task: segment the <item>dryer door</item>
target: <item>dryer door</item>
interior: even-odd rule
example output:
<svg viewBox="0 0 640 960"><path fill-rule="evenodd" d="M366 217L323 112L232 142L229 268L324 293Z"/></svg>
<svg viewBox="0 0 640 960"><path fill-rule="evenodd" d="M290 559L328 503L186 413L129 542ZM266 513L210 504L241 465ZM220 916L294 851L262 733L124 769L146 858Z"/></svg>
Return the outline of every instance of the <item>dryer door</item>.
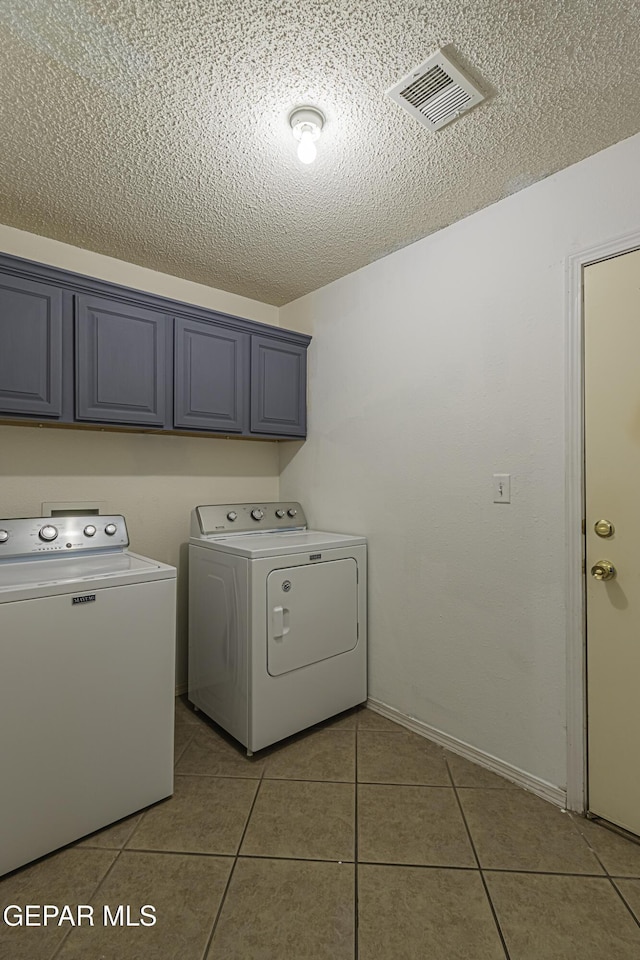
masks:
<svg viewBox="0 0 640 960"><path fill-rule="evenodd" d="M267 576L267 669L270 676L278 676L302 667L352 650L358 643L357 581L357 562L352 558L337 560L274 570Z"/></svg>

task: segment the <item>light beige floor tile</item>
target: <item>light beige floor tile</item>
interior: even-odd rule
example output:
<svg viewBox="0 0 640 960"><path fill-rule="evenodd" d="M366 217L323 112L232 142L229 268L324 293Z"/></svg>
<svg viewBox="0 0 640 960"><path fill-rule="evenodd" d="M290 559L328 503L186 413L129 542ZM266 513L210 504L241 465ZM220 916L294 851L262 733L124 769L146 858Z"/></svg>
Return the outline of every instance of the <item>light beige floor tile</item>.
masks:
<svg viewBox="0 0 640 960"><path fill-rule="evenodd" d="M613 876L621 876L640 877L640 844L624 837L612 830L598 823L576 815L572 815L573 821L579 831L596 853L607 871Z"/></svg>
<svg viewBox="0 0 640 960"><path fill-rule="evenodd" d="M109 849L122 849L127 841L142 818L143 814L139 813L124 819L112 825L90 835L76 845L79 847L87 847Z"/></svg>
<svg viewBox="0 0 640 960"><path fill-rule="evenodd" d="M74 847L62 851L24 868L0 880L0 919L7 905L16 905L24 908L25 904L40 905L55 905L61 909L66 905L89 904L96 889L117 856L116 851L82 849ZM0 957L10 960L49 960L69 930L71 925L66 921L62 926L30 926L14 927L0 921ZM11 911L12 922L16 915Z"/></svg>
<svg viewBox="0 0 640 960"><path fill-rule="evenodd" d="M233 861L223 858L151 853L135 853L124 851L94 898L96 916L101 924L91 928L78 928L70 934L56 960L201 960L222 898ZM114 915L119 905L130 905L131 921L140 921L140 907L147 905L155 907L156 924L152 926L102 926L104 904L108 905Z"/></svg>
<svg viewBox="0 0 640 960"><path fill-rule="evenodd" d="M174 738L174 760L176 764L184 753L187 747L191 742L195 734L196 726L190 723L178 723L175 725Z"/></svg>
<svg viewBox="0 0 640 960"><path fill-rule="evenodd" d="M340 730L355 730L357 726L357 721L359 710L355 709L344 712L337 715L324 721L321 726L329 729Z"/></svg>
<svg viewBox="0 0 640 960"><path fill-rule="evenodd" d="M523 790L471 789L459 790L459 797L480 862L483 867L546 872L599 874L603 871L587 844L575 829L570 817L551 804Z"/></svg>
<svg viewBox="0 0 640 960"><path fill-rule="evenodd" d="M358 713L357 720L359 730L377 730L400 733L406 733L407 729L401 725L379 714L372 710L365 708Z"/></svg>
<svg viewBox="0 0 640 960"><path fill-rule="evenodd" d="M487 872L485 876L511 960L636 960L640 955L640 930L606 878L575 877Z"/></svg>
<svg viewBox="0 0 640 960"><path fill-rule="evenodd" d="M407 731L400 733L390 733L386 731L358 730L358 781L363 782L433 785L438 786L450 786L451 782L447 770L443 751L426 739Z"/></svg>
<svg viewBox="0 0 640 960"><path fill-rule="evenodd" d="M348 783L266 780L261 781L259 792L241 848L241 854L271 857L288 857L304 859L353 860L355 847L355 785Z"/></svg>
<svg viewBox="0 0 640 960"><path fill-rule="evenodd" d="M237 852L258 785L258 781L235 778L223 778L176 776L174 796L146 812L127 844L127 849L187 852L232 855Z"/></svg>
<svg viewBox="0 0 640 960"><path fill-rule="evenodd" d="M265 766L264 759L260 756L248 758L241 746L229 741L209 726L205 725L196 730L195 734L176 765L176 773L197 775L234 777L260 779Z"/></svg>
<svg viewBox="0 0 640 960"><path fill-rule="evenodd" d="M441 866L477 866L453 788L370 784L359 784L358 789L358 859L362 861L403 864L425 864Z"/></svg>
<svg viewBox="0 0 640 960"><path fill-rule="evenodd" d="M640 879L616 879L614 883L620 891L639 922L640 922Z"/></svg>
<svg viewBox="0 0 640 960"><path fill-rule="evenodd" d="M445 755L454 782L457 787L493 788L500 789L522 789L510 781L476 764L446 750Z"/></svg>
<svg viewBox="0 0 640 960"><path fill-rule="evenodd" d="M478 871L431 869L411 867L360 865L358 869L359 927L359 960L504 960L504 954L496 927Z"/></svg>
<svg viewBox="0 0 640 960"><path fill-rule="evenodd" d="M271 749L265 759L265 778L280 779L321 780L355 782L355 731L347 730L336 730L321 728L312 731L295 740L284 743Z"/></svg>
<svg viewBox="0 0 640 960"><path fill-rule="evenodd" d="M235 868L207 960L354 960L354 864L282 860L240 859Z"/></svg>

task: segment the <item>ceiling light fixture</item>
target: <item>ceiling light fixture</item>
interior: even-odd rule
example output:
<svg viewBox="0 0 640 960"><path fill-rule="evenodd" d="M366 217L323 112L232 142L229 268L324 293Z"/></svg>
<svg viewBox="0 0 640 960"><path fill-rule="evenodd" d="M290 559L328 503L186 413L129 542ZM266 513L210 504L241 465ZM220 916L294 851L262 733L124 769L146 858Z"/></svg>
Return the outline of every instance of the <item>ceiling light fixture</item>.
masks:
<svg viewBox="0 0 640 960"><path fill-rule="evenodd" d="M298 157L302 163L309 164L315 160L317 154L316 143L320 136L325 120L324 115L317 109L309 106L295 109L288 119L292 129L294 138L299 141L297 151Z"/></svg>

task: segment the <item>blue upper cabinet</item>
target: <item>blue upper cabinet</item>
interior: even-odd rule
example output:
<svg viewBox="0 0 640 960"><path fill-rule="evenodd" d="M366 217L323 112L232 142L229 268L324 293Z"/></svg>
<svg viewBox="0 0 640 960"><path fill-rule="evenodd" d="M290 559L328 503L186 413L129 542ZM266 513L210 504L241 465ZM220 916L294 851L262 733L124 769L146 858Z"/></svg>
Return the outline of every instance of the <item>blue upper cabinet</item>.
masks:
<svg viewBox="0 0 640 960"><path fill-rule="evenodd" d="M128 430L193 432L271 440L306 436L306 350L311 338L304 334L221 313L0 253L0 418L105 425Z"/></svg>
<svg viewBox="0 0 640 960"><path fill-rule="evenodd" d="M204 321L175 318L175 329L174 426L181 429L192 429L239 434L246 431L248 416L249 334Z"/></svg>
<svg viewBox="0 0 640 960"><path fill-rule="evenodd" d="M63 293L59 288L33 280L10 276L0 276L0 413L53 418L60 418L62 411L62 348L63 326Z"/></svg>
<svg viewBox="0 0 640 960"><path fill-rule="evenodd" d="M166 427L171 425L168 416L167 372L170 318L162 313L110 299L80 295L76 299L76 419L82 420L144 426Z"/></svg>
<svg viewBox="0 0 640 960"><path fill-rule="evenodd" d="M251 346L251 432L281 436L304 437L306 433L306 347L265 336L253 335Z"/></svg>

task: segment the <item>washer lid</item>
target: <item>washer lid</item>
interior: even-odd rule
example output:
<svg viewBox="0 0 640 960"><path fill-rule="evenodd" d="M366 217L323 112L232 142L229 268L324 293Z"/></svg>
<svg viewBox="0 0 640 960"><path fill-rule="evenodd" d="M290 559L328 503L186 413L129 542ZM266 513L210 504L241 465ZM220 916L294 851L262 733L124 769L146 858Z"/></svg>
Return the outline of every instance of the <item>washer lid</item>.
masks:
<svg viewBox="0 0 640 960"><path fill-rule="evenodd" d="M361 536L309 530L278 533L252 534L244 536L191 538L190 543L254 559L291 554L320 552L324 549L333 549L346 548L367 543L366 538Z"/></svg>
<svg viewBox="0 0 640 960"><path fill-rule="evenodd" d="M98 588L175 577L177 572L174 567L125 551L88 555L70 555L64 558L52 557L26 561L9 561L0 563L0 602Z"/></svg>

